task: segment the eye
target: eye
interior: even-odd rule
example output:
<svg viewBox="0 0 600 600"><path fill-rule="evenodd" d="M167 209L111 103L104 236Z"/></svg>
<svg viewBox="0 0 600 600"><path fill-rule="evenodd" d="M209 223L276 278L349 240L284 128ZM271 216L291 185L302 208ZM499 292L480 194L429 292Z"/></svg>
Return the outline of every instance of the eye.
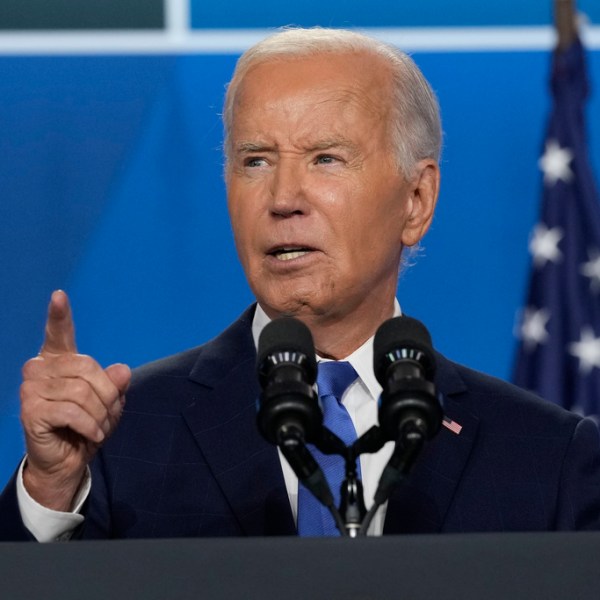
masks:
<svg viewBox="0 0 600 600"><path fill-rule="evenodd" d="M319 154L315 159L315 163L318 164L333 164L338 161L338 158L333 156L329 154Z"/></svg>
<svg viewBox="0 0 600 600"><path fill-rule="evenodd" d="M264 158L260 157L249 157L244 160L244 165L245 167L254 168L261 167L266 165L266 161Z"/></svg>

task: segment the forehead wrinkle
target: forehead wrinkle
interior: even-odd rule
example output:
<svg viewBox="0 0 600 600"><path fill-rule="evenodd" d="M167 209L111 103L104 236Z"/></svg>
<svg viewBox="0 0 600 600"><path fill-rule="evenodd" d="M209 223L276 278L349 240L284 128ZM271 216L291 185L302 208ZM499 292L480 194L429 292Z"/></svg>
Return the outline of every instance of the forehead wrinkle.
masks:
<svg viewBox="0 0 600 600"><path fill-rule="evenodd" d="M355 148L355 144L344 134L344 111L358 110L379 126L391 117L391 102L389 74L386 69L385 73L377 72L370 73L366 77L354 76L340 85L338 81L324 82L318 89L319 97L312 97L313 111L333 105L339 117L329 121L329 131L311 131L310 120L306 121L301 109L289 104L290 98L295 98L295 92L275 98L269 98L261 104L251 103L243 108L253 113L258 112L263 118L271 114L286 118L288 125L288 142L293 147L304 150L325 150L333 146ZM245 140L233 144L234 151L241 153L260 151L280 151L280 143L273 140L262 139L264 132L255 131L257 138L253 141L252 134ZM238 110L248 102L247 93L247 81L243 81L236 94L235 105ZM311 104L311 91L304 97L305 107ZM249 117L251 122L256 123L255 115ZM251 76L248 72L245 79ZM244 122L248 116L244 114Z"/></svg>
<svg viewBox="0 0 600 600"><path fill-rule="evenodd" d="M376 95L372 94L370 90L365 88L359 81L354 84L350 83L342 88L332 89L330 93L330 97L324 98L315 103L315 106L327 105L328 103L338 104L342 107L352 105L364 110L370 115L375 116L382 117L388 112L389 102L389 97L384 93L380 93ZM381 85L376 88L381 90Z"/></svg>
<svg viewBox="0 0 600 600"><path fill-rule="evenodd" d="M373 120L373 124L382 125L389 121L391 126L391 97L386 92L389 86L384 84L382 93L374 94L357 80L355 86L351 83L340 89L331 90L331 96L315 103L315 107L337 104L337 112L341 115L348 109L357 109ZM341 133L332 130L331 138L334 144L354 148L353 142ZM344 128L343 117L336 125ZM373 89L382 90L382 85L373 85ZM374 81L380 83L381 77L371 77Z"/></svg>
<svg viewBox="0 0 600 600"><path fill-rule="evenodd" d="M337 148L341 147L348 148L354 148L355 144L350 140L342 136L328 136L309 145L308 150L327 150L333 148Z"/></svg>
<svg viewBox="0 0 600 600"><path fill-rule="evenodd" d="M308 139L303 143L301 142L302 149L309 151L313 151L326 150L334 148L344 148L353 149L357 146L353 141L342 135L337 135L327 135L321 139L312 140ZM234 151L239 154L261 152L270 152L279 150L279 144L260 141L242 140L234 144Z"/></svg>
<svg viewBox="0 0 600 600"><path fill-rule="evenodd" d="M342 102L353 103L365 110L370 114L377 114L381 117L387 111L384 107L386 103L387 97L385 94L380 93L375 96L368 90L363 89L361 85L357 83L356 87L350 88L343 90L341 97ZM381 90L380 85L377 89Z"/></svg>
<svg viewBox="0 0 600 600"><path fill-rule="evenodd" d="M364 94L353 90L344 90L340 93L339 89L333 92L331 97L319 100L314 103L315 111L320 107L325 107L331 104L337 105L336 112L341 118L330 120L326 127L321 125L317 131L313 130L312 124L306 123L302 124L296 132L296 145L308 151L326 150L336 148L342 148L356 150L356 144L352 137L345 134L347 131L345 121L343 117L344 113L348 108L357 107L378 123L385 119L380 103L374 102Z"/></svg>

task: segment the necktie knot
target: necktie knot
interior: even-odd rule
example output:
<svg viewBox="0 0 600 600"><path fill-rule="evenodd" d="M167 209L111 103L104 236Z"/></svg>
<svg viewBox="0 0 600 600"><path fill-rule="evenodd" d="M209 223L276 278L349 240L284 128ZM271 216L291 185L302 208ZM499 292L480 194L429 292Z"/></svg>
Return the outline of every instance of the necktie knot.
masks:
<svg viewBox="0 0 600 600"><path fill-rule="evenodd" d="M358 376L355 370L349 362L343 361L339 362L335 361L320 362L318 366L318 371L317 384L320 397L329 396L333 396L338 402L340 402L344 392L348 387Z"/></svg>

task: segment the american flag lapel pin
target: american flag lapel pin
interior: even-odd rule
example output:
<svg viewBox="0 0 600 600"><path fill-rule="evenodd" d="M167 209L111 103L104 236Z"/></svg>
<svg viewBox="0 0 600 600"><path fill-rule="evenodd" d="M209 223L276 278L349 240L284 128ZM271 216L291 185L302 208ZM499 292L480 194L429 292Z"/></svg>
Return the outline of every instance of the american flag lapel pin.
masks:
<svg viewBox="0 0 600 600"><path fill-rule="evenodd" d="M462 426L455 421L446 416L443 417L442 425L452 432L457 435L459 435L462 429Z"/></svg>

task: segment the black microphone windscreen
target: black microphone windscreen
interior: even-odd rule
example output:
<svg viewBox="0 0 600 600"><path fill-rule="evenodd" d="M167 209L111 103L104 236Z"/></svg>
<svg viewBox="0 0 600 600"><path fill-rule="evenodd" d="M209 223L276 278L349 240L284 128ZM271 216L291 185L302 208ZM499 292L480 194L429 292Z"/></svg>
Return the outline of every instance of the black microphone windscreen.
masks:
<svg viewBox="0 0 600 600"><path fill-rule="evenodd" d="M257 365L260 370L268 357L276 353L285 352L293 352L303 354L307 359L307 366L309 377L314 377L310 383L314 383L317 370L313 338L309 328L302 322L292 317L282 317L272 321L265 326L260 335L258 345Z"/></svg>
<svg viewBox="0 0 600 600"><path fill-rule="evenodd" d="M405 316L390 319L382 324L377 331L374 338L373 354L375 375L380 384L384 386L385 371L390 362L385 357L390 353L403 348L411 348L419 350L425 354L427 362L431 365L426 365L428 369L432 369L434 363L432 341L429 333L425 326L418 320Z"/></svg>

